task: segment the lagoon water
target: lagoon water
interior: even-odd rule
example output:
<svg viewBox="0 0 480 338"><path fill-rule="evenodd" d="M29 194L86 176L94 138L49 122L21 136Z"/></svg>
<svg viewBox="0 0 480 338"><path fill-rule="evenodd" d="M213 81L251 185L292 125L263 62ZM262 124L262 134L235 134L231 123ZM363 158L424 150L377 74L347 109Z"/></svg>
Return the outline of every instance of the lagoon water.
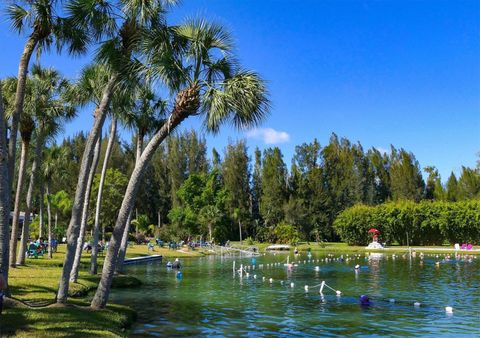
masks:
<svg viewBox="0 0 480 338"><path fill-rule="evenodd" d="M255 337L272 336L281 337L304 336L308 337L350 335L359 336L480 336L480 258L463 257L435 264L444 258L426 255L422 260L419 256L413 258L387 255L376 255L368 260L363 253L360 257L343 255L344 261L339 260L340 253L325 263L326 255L313 256L310 263L306 254L295 257L291 254L289 260L302 262L290 272L284 266L287 254L269 254L257 258L257 269L249 271L250 277L233 275L231 263L251 265L251 258L210 256L183 260L182 279L177 279L175 270L167 270L164 263L153 262L148 264L128 267L128 272L140 278L144 283L141 288L133 290L112 290L111 301L135 307L139 314L138 322L131 332L135 336L165 337L178 336L242 336ZM325 288L322 297L317 286L323 281L343 294L339 297L331 290ZM363 294L368 295L371 301L369 306L359 305L359 297ZM445 306L453 306L453 314L446 314ZM357 263L362 267L356 272L354 268ZM413 302L421 302L420 306L415 307ZM305 290L304 285L309 285L308 294ZM319 266L320 271L315 271L315 266ZM271 263L281 263L268 267Z"/></svg>

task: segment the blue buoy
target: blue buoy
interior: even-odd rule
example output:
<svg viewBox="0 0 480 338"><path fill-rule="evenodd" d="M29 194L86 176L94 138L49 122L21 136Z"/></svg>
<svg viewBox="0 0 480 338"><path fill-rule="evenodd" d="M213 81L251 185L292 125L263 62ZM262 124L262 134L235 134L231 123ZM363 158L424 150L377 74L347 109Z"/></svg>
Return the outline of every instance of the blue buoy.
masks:
<svg viewBox="0 0 480 338"><path fill-rule="evenodd" d="M254 257L252 257L251 262L251 263L254 267L256 264L256 258Z"/></svg>

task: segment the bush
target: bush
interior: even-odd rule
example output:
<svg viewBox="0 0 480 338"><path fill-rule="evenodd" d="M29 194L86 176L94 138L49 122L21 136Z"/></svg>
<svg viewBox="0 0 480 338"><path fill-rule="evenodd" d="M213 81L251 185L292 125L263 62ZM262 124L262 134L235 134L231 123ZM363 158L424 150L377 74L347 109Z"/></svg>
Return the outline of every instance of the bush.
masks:
<svg viewBox="0 0 480 338"><path fill-rule="evenodd" d="M356 205L340 213L334 223L334 229L343 241L351 245L365 245L372 239L367 230L371 228L377 228L381 233L380 241L389 243L396 242L402 245L407 245L407 235L409 245L441 245L446 241L450 243L475 243L480 241L480 200L471 200L469 201L454 202L436 201L424 201L417 203L410 201L393 202L376 206Z"/></svg>
<svg viewBox="0 0 480 338"><path fill-rule="evenodd" d="M272 229L273 234L272 235L273 238L276 243L285 244L294 244L300 241L301 237L301 235L299 231L292 225L288 224L282 222Z"/></svg>

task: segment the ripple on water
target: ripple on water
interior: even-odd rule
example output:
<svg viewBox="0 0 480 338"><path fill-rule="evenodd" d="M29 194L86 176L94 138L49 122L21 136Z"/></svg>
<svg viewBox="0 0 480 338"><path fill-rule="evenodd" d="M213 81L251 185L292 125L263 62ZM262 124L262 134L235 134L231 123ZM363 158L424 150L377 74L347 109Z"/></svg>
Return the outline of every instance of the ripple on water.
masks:
<svg viewBox="0 0 480 338"><path fill-rule="evenodd" d="M135 307L139 313L139 322L132 331L135 336L238 336L257 337L264 336L287 337L298 336L307 337L352 335L359 336L449 336L453 335L470 336L480 336L480 260L454 259L436 265L437 257L405 259L399 257L395 260L385 257L367 261L363 256L354 258L347 262L332 261L303 263L290 272L282 265L261 269L257 268L248 278L232 278L232 260L210 257L184 261L184 279L180 282L160 264L130 267L131 272L143 279L144 283L141 290L112 290L112 300ZM323 279L334 288L342 291L342 296L338 297L327 289L322 297L315 286L320 284ZM284 255L258 257L257 264L284 262ZM362 294L369 294L372 306L363 307L358 304L358 297ZM447 305L455 308L453 314L447 315L444 310ZM363 266L356 274L353 267L358 263ZM418 309L412 305L415 301L423 303ZM304 284L312 287L307 294L304 290ZM397 302L389 303L388 298L394 298ZM244 259L242 264L249 264L249 259ZM290 287L290 281L295 283L294 289ZM318 264L320 271L313 271ZM272 285L267 281L273 277Z"/></svg>

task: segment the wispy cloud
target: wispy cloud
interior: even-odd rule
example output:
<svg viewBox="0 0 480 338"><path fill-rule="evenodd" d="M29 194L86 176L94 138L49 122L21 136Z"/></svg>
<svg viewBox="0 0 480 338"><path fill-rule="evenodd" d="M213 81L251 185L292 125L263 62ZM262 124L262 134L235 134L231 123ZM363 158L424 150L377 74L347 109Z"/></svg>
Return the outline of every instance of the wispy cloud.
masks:
<svg viewBox="0 0 480 338"><path fill-rule="evenodd" d="M256 128L246 133L248 138L263 140L264 144L279 144L288 142L290 139L290 135L286 132L282 131L278 131L274 129L270 128Z"/></svg>

